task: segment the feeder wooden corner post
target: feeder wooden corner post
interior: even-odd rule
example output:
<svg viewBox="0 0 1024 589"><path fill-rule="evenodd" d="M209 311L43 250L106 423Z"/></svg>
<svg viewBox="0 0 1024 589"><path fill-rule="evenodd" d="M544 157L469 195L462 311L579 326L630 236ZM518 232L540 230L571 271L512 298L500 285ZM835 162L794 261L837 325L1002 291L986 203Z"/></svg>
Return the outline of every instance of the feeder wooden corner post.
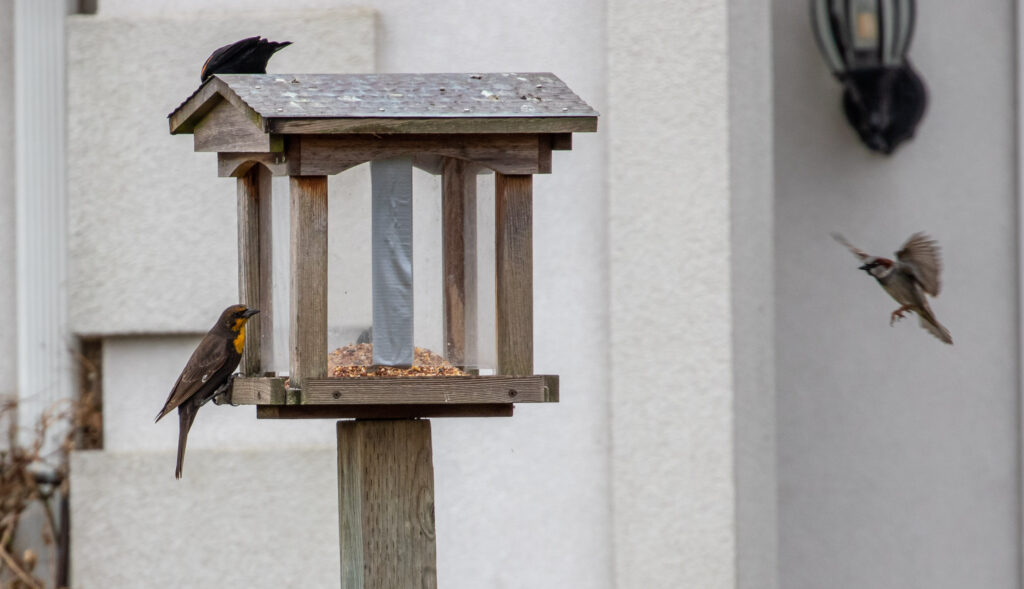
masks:
<svg viewBox="0 0 1024 589"><path fill-rule="evenodd" d="M436 586L432 448L429 417L511 417L514 403L558 401L558 375L533 375L532 226L533 174L551 173L551 151L572 149L572 132L596 132L598 114L553 74L543 73L339 75L291 74L212 76L169 116L171 134L193 134L195 152L217 152L219 176L237 178L240 302L262 311L251 320L241 371L230 394L231 403L255 405L258 419L337 418L341 586L348 589L387 589ZM488 171L495 172L496 375L334 378L327 374L327 293L328 176L370 161L373 193L374 361L398 366L412 364L412 166L442 176L442 216L444 355L452 364L465 366L477 345L477 279L476 175ZM269 371L273 354L272 245L271 176L290 177L290 235L289 368L287 376Z"/></svg>

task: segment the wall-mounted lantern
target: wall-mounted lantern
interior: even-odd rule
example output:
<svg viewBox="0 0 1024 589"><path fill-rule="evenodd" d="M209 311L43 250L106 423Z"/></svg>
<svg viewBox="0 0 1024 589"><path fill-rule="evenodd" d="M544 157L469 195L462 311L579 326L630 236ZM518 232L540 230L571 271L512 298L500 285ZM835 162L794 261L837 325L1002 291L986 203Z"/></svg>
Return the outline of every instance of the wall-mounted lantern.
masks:
<svg viewBox="0 0 1024 589"><path fill-rule="evenodd" d="M889 155L901 143L911 138L925 111L927 95L923 81L911 66L906 55L914 29L915 13L915 0L811 0L812 23L820 49L831 71L844 86L843 107L845 115L869 149Z"/></svg>

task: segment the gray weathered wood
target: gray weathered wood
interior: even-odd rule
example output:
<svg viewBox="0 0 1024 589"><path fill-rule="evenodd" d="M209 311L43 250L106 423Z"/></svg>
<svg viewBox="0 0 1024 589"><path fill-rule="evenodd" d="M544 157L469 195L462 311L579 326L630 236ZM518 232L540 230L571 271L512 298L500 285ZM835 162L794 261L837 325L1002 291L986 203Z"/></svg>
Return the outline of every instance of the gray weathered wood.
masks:
<svg viewBox="0 0 1024 589"><path fill-rule="evenodd" d="M513 416L514 404L467 404L447 405L421 404L419 405L256 405L257 419L341 419L345 418L366 419L458 418L474 418L507 417Z"/></svg>
<svg viewBox="0 0 1024 589"><path fill-rule="evenodd" d="M458 124L469 121L486 129L494 128L493 124L522 118L524 127L539 121L538 132L571 132L582 123L585 130L595 131L598 114L568 88L562 80L550 73L498 73L401 74L293 74L247 75L217 74L169 115L171 133L190 133L214 102L224 99L242 104L247 115L265 131L275 132L271 125L341 120L361 123L356 132L401 133L404 125L374 125L376 121L409 123L415 132L438 121L452 121ZM300 127L296 132L324 133L324 127ZM518 132L519 122L512 122L507 130L499 127L499 132Z"/></svg>
<svg viewBox="0 0 1024 589"><path fill-rule="evenodd" d="M274 133L290 134L417 134L440 133L493 134L594 132L598 129L596 117L540 117L536 118L514 117L503 118L489 117L453 119L449 118L378 118L325 119L269 119L269 130Z"/></svg>
<svg viewBox="0 0 1024 589"><path fill-rule="evenodd" d="M373 364L392 366L411 366L414 358L413 331L413 242L412 163L410 156L371 161L372 217L372 301L373 323Z"/></svg>
<svg viewBox="0 0 1024 589"><path fill-rule="evenodd" d="M426 153L468 160L506 174L534 174L550 168L550 141L546 135L518 133L505 135L493 134L438 134L386 135L378 136L371 134L294 136L289 138L287 153L290 169L295 173L306 175L332 175L369 161Z"/></svg>
<svg viewBox="0 0 1024 589"><path fill-rule="evenodd" d="M272 364L273 352L273 309L271 289L272 279L271 253L272 217L270 213L271 195L271 175L262 165L252 166L248 174L237 179L238 219L239 290L239 301L250 308L259 309L260 313L249 320L246 327L246 342L239 371L246 376L259 375Z"/></svg>
<svg viewBox="0 0 1024 589"><path fill-rule="evenodd" d="M323 176L293 176L290 180L291 239L290 374L292 386L298 389L306 379L325 377L327 368L327 288L328 278L327 245L328 241L327 226L327 178Z"/></svg>
<svg viewBox="0 0 1024 589"><path fill-rule="evenodd" d="M436 588L436 536L434 514L434 487L430 422L426 420L338 421L339 526L341 569L341 588L348 589Z"/></svg>
<svg viewBox="0 0 1024 589"><path fill-rule="evenodd" d="M320 405L416 405L435 404L454 405L558 402L559 398L559 377L555 375L539 375L517 376L488 375L480 376L325 378L308 379L301 390L285 390L285 377L236 377L229 402L236 404L278 405L291 404Z"/></svg>
<svg viewBox="0 0 1024 589"><path fill-rule="evenodd" d="M526 377L510 377L495 375L482 377L434 377L331 379L308 380L300 395L300 403L305 404L402 404L502 403L521 402L535 403L547 402L550 383L544 375L534 375Z"/></svg>
<svg viewBox="0 0 1024 589"><path fill-rule="evenodd" d="M552 149L555 150L572 150L572 133L562 133L560 134L555 134L549 135Z"/></svg>
<svg viewBox="0 0 1024 589"><path fill-rule="evenodd" d="M457 366L466 366L467 362L477 365L477 259L476 223L477 187L476 174L469 162L452 158L444 158L442 165L442 185L443 289L445 356L448 361Z"/></svg>
<svg viewBox="0 0 1024 589"><path fill-rule="evenodd" d="M245 112L226 101L221 101L197 125L194 132L194 152L279 152L283 150L283 138L279 135L266 133L246 116Z"/></svg>
<svg viewBox="0 0 1024 589"><path fill-rule="evenodd" d="M532 176L510 176L498 173L495 180L496 298L496 329L498 374L528 375L533 373L532 227Z"/></svg>
<svg viewBox="0 0 1024 589"><path fill-rule="evenodd" d="M283 405L287 403L287 392L284 385L284 378L278 377L236 377L233 382L229 402L236 405Z"/></svg>
<svg viewBox="0 0 1024 589"><path fill-rule="evenodd" d="M411 156L415 166L435 174L441 173L440 162L445 158L456 158L473 162L476 173L494 171L510 174L524 174L547 173L551 170L552 135L521 134L511 135L494 135L437 134L433 135L398 135L390 136L356 135L289 136L284 152L270 153L218 152L218 176L223 177L241 177L258 163L267 167L274 176L299 175L334 175L366 162L393 157Z"/></svg>
<svg viewBox="0 0 1024 589"><path fill-rule="evenodd" d="M259 241L260 225L259 211L261 198L259 182L259 166L254 166L248 174L237 179L237 220L239 301L250 308L260 309L260 245ZM261 374L261 317L257 315L249 320L245 326L246 340L239 367L240 374L244 376L256 376Z"/></svg>
<svg viewBox="0 0 1024 589"><path fill-rule="evenodd" d="M221 152L218 156L218 177L241 177L248 173L254 165L259 164L263 165L271 172L272 176L282 176L297 175L297 169L287 157L285 153L243 153Z"/></svg>
<svg viewBox="0 0 1024 589"><path fill-rule="evenodd" d="M272 173L263 166L257 166L258 186L260 195L259 208L259 305L260 313L255 317L259 319L260 331L260 356L261 370L265 374L269 371L283 371L283 367L275 366L275 335L274 316L275 304L274 295L273 252L273 202Z"/></svg>
<svg viewBox="0 0 1024 589"><path fill-rule="evenodd" d="M197 125L218 105L223 101L227 101L242 112L251 121L266 132L266 126L260 115L240 98L220 79L212 78L205 83L174 111L168 117L169 126L171 134L194 133Z"/></svg>

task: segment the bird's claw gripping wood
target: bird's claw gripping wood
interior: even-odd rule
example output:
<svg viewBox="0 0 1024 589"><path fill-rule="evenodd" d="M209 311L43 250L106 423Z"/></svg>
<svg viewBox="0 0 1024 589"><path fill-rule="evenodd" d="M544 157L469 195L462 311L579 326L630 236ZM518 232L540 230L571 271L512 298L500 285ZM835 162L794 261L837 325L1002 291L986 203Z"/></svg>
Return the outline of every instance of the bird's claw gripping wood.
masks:
<svg viewBox="0 0 1024 589"><path fill-rule="evenodd" d="M233 406L237 406L232 400L233 383L238 374L232 374L227 381L220 385L208 398L204 400L200 406L204 405L212 400L218 405L225 404L229 404Z"/></svg>
<svg viewBox="0 0 1024 589"><path fill-rule="evenodd" d="M897 320L905 318L905 312L911 309L907 306L902 306L896 310L891 313L890 322L890 326L893 326Z"/></svg>

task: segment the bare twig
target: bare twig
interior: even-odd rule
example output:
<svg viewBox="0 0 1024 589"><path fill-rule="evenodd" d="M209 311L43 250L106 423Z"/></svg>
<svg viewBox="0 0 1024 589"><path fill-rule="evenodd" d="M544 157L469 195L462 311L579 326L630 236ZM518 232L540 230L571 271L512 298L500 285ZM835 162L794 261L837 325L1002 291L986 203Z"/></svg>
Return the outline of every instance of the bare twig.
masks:
<svg viewBox="0 0 1024 589"><path fill-rule="evenodd" d="M0 557L9 568L25 583L32 589L45 589L45 586L38 580L31 576L20 567L16 560L12 557L4 546L0 546Z"/></svg>

